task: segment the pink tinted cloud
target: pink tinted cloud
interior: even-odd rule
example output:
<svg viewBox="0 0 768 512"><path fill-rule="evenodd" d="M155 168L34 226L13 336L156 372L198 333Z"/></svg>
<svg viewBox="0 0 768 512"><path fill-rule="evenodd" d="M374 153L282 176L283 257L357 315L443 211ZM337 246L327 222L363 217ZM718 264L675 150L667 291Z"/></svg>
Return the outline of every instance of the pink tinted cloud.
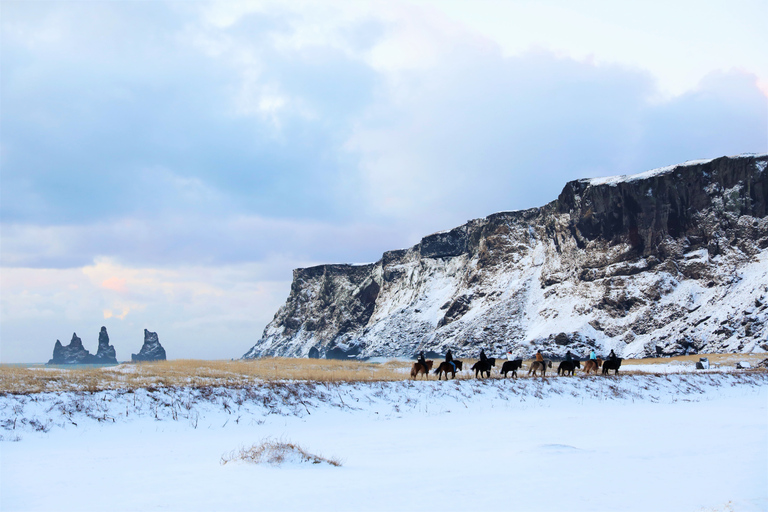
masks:
<svg viewBox="0 0 768 512"><path fill-rule="evenodd" d="M120 293L124 293L127 291L126 286L127 280L124 278L115 277L111 277L101 282L101 287L107 289Z"/></svg>

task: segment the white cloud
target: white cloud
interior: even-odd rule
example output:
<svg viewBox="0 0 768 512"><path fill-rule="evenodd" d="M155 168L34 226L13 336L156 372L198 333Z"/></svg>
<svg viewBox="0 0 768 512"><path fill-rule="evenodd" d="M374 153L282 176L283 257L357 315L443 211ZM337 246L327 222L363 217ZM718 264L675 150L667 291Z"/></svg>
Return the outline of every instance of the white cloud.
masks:
<svg viewBox="0 0 768 512"><path fill-rule="evenodd" d="M766 149L765 3L468 2L373 2L49 3L16 2L3 6L2 141L2 357L36 361L48 356L56 337L67 343L69 330L77 330L88 346L103 320L116 340L120 359L139 349L143 327L158 331L171 357L236 357L250 347L286 296L292 268L320 263L376 261L384 250L407 247L425 235L497 211L541 205L555 198L567 179L634 172L691 159Z"/></svg>

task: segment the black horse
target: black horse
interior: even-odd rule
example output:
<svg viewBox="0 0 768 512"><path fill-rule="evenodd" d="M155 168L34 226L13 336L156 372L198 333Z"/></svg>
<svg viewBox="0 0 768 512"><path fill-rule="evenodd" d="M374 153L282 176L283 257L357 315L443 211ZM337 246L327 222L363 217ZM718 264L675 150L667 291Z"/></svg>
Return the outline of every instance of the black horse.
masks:
<svg viewBox="0 0 768 512"><path fill-rule="evenodd" d="M508 373L511 372L513 377L517 379L517 370L522 367L523 359L516 359L511 361L505 361L501 368L500 373L506 378Z"/></svg>
<svg viewBox="0 0 768 512"><path fill-rule="evenodd" d="M565 361L561 362L559 366L557 371L558 375L564 375L567 373L574 375L575 368L581 368L580 362L577 360L572 360L570 361Z"/></svg>
<svg viewBox="0 0 768 512"><path fill-rule="evenodd" d="M603 375L607 375L610 370L614 370L616 375L618 375L620 366L621 366L622 358L612 358L603 362L603 366L602 373Z"/></svg>
<svg viewBox="0 0 768 512"><path fill-rule="evenodd" d="M488 374L486 375L490 378L491 368L495 366L495 358L489 358L484 361L479 361L473 365L471 369L475 371L476 379L478 376L478 372L481 378L484 372Z"/></svg>

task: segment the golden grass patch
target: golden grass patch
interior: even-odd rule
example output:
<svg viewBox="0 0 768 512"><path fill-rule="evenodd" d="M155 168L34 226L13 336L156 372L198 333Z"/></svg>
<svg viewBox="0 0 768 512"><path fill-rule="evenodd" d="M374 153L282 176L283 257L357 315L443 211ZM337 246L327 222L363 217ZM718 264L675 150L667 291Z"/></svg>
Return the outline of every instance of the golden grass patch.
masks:
<svg viewBox="0 0 768 512"><path fill-rule="evenodd" d="M252 384L257 381L299 380L326 382L379 381L403 380L408 377L405 368L410 368L410 363L393 361L385 364L379 364L355 361L287 358L264 358L253 360L178 360L121 364L116 366L63 368L39 366L33 367L20 367L16 365L0 365L0 392L11 393L27 393L77 391L96 391L104 389L136 389L140 388L225 386L238 387Z"/></svg>
<svg viewBox="0 0 768 512"><path fill-rule="evenodd" d="M410 379L409 371L413 362L394 360L384 363L375 363L347 360L283 358L264 358L252 360L176 360L156 362L127 363L106 367L77 367L69 368L38 366L0 365L0 393L15 393L24 394L46 392L84 391L91 392L109 389L147 389L169 387L192 387L197 388L211 386L240 387L263 381L292 380L332 382L396 381ZM646 359L625 359L622 366L631 365L666 364L676 361L691 364L701 357L708 357L713 367L734 367L737 361L748 361L754 366L765 358L767 354L699 354L701 355ZM456 373L457 380L474 379L474 372L470 369L477 359L463 359L464 370ZM526 377L531 361L525 361L523 368L518 370L519 377ZM501 378L499 372L504 360L498 360L491 378ZM556 375L557 363L547 371L547 375ZM637 370L621 373L654 373L650 367L648 372ZM436 380L434 373L430 373L429 380ZM426 380L421 375L417 380Z"/></svg>

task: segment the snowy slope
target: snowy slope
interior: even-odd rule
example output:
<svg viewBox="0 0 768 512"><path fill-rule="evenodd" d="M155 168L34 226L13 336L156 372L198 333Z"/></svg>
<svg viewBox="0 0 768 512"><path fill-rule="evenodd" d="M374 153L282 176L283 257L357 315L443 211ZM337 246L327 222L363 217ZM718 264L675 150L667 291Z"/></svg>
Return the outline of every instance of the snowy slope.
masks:
<svg viewBox="0 0 768 512"><path fill-rule="evenodd" d="M476 357L481 347L494 356L511 351L519 357L530 357L538 350L557 358L569 350L582 356L592 348L603 354L612 349L624 356L673 355L700 352L759 352L768 350L768 188L767 155L744 155L689 162L630 176L580 180L568 183L557 200L543 207L523 211L498 213L427 237L410 249L386 252L380 261L367 265L329 265L295 270L291 294L257 343L243 357L273 355L325 357L411 356L420 350Z"/></svg>

